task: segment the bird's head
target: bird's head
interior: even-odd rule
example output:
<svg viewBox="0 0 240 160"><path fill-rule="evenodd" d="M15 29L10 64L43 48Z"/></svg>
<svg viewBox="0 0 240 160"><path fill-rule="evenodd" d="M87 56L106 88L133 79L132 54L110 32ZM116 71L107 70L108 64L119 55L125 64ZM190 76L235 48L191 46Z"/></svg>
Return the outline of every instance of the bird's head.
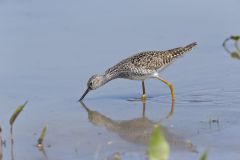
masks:
<svg viewBox="0 0 240 160"><path fill-rule="evenodd" d="M105 84L105 77L102 75L92 75L94 76L90 77L87 83L87 89L79 100L79 101L83 100L83 99L87 94L89 91L94 90L100 87Z"/></svg>
<svg viewBox="0 0 240 160"><path fill-rule="evenodd" d="M102 75L93 75L93 76L89 78L87 85L87 86L90 90L94 90L98 88L103 85L104 80L104 76Z"/></svg>

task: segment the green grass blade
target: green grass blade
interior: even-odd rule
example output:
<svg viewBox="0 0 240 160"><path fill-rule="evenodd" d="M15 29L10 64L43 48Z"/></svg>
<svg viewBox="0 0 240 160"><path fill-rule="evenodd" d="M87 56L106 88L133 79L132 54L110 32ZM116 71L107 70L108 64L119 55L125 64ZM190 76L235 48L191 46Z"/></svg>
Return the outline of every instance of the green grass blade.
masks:
<svg viewBox="0 0 240 160"><path fill-rule="evenodd" d="M199 159L200 160L207 160L208 151L206 149L201 155Z"/></svg>
<svg viewBox="0 0 240 160"><path fill-rule="evenodd" d="M18 107L12 115L9 122L11 126L13 125L16 119L21 112L24 108L28 102L27 100L26 102Z"/></svg>
<svg viewBox="0 0 240 160"><path fill-rule="evenodd" d="M148 159L151 160L168 160L170 152L170 148L168 143L165 138L165 137L160 128L161 127L156 127L153 131L150 137L148 145Z"/></svg>
<svg viewBox="0 0 240 160"><path fill-rule="evenodd" d="M236 41L240 40L240 36L236 35L233 35L229 37L231 38L231 39Z"/></svg>
<svg viewBox="0 0 240 160"><path fill-rule="evenodd" d="M40 137L39 137L37 146L40 148L44 147L43 146L43 142L47 131L48 126L47 128L47 124L42 130Z"/></svg>

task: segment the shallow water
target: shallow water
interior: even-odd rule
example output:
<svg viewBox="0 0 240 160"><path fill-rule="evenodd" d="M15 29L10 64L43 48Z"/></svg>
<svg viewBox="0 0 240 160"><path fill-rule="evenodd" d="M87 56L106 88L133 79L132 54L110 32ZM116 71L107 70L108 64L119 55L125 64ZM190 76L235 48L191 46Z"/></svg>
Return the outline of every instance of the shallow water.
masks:
<svg viewBox="0 0 240 160"><path fill-rule="evenodd" d="M0 80L0 124L3 130L2 135L7 144L3 147L3 159L59 159L110 159L116 154L120 154L122 159L146 159L146 142L154 124L160 123L171 145L171 151L170 160L180 156L186 160L197 159L204 149L209 149L209 159L213 160L238 159L240 155L239 151L240 111L239 107L240 99L240 89L239 80L240 60L232 59L222 46L222 41L233 34L239 34L240 22L236 19L239 12L240 1L235 0L215 1L194 1L186 0L179 2L161 2L157 1L147 2L134 0L130 2L115 2L106 0L101 2L59 1L34 1L27 0L11 1L0 0ZM128 99L141 97L141 82L117 79L97 90L88 94L84 102L88 110L82 105L77 102L86 87L87 80L93 74L102 72L122 59L142 50L163 50L185 45L194 41L198 41L198 47L185 57L178 60L160 74L175 86L176 101L174 113L171 118L165 119L171 108L171 98L168 88L157 80L146 80L146 87L149 98L145 106L145 111L143 115L144 105L140 102L130 102ZM17 106L21 104L27 99L29 102L14 124L14 144L11 149L9 130L9 118ZM45 155L35 147L39 134L46 123L48 127L45 143ZM192 143L197 152L193 151L187 147L188 141Z"/></svg>

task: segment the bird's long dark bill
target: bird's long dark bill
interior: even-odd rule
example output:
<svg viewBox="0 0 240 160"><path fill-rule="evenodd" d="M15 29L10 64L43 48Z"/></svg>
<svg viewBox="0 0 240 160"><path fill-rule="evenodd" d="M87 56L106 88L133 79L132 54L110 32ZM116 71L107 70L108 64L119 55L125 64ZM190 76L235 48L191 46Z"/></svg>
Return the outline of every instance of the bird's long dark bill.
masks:
<svg viewBox="0 0 240 160"><path fill-rule="evenodd" d="M80 101L82 101L87 94L90 90L88 87L87 89L79 100Z"/></svg>

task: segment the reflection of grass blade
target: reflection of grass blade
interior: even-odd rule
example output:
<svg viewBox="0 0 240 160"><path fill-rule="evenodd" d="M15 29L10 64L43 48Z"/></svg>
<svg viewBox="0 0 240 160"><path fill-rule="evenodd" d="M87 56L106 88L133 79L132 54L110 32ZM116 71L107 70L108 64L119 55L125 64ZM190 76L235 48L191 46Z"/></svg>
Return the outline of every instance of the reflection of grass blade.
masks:
<svg viewBox="0 0 240 160"><path fill-rule="evenodd" d="M11 126L11 134L12 132L12 127L16 119L21 112L24 108L28 101L26 101L26 102L18 107L12 115L9 122Z"/></svg>
<svg viewBox="0 0 240 160"><path fill-rule="evenodd" d="M37 143L38 148L43 148L43 141L45 137L47 130L47 124L43 129L40 136L38 140L38 145Z"/></svg>
<svg viewBox="0 0 240 160"><path fill-rule="evenodd" d="M167 160L169 156L170 150L170 149L169 145L164 136L164 135L161 130L160 127L156 127L153 131L150 137L148 145L148 156L149 160Z"/></svg>
<svg viewBox="0 0 240 160"><path fill-rule="evenodd" d="M206 149L201 155L199 159L200 160L207 160L208 151Z"/></svg>

